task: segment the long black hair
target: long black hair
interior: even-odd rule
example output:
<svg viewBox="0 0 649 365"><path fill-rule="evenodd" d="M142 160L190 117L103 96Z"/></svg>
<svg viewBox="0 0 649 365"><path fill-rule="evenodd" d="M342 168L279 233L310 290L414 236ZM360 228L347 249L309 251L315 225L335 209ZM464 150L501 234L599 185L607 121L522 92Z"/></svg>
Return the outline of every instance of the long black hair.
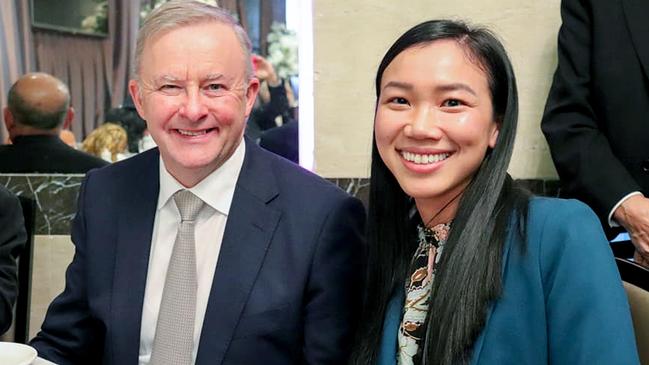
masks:
<svg viewBox="0 0 649 365"><path fill-rule="evenodd" d="M507 236L511 233L525 237L525 221L529 197L526 192L515 187L507 171L513 148L518 114L518 103L515 76L509 59L503 46L491 32L482 28L473 28L462 22L446 20L435 20L422 23L404 33L385 54L376 74L376 93L378 101L384 71L397 55L409 48L426 45L439 40L453 40L464 49L470 59L484 71L487 77L493 106L494 119L499 126L499 134L494 148L489 150L473 178L462 194L452 228L438 265L429 303L426 336L420 349L424 364L466 364L470 359L472 346L484 326L488 306L500 296L502 288L501 274L503 250ZM413 206L412 199L405 193L380 157L375 139L372 152L368 230L368 268L364 309L351 363L357 364L372 364L376 362L387 304L397 287L405 285L408 266L417 244L413 222L409 216Z"/></svg>

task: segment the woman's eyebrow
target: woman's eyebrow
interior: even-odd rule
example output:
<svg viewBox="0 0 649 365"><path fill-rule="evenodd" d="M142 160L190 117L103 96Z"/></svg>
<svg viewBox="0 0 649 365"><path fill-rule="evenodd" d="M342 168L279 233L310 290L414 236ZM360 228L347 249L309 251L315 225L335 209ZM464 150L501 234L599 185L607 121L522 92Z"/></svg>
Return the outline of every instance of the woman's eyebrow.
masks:
<svg viewBox="0 0 649 365"><path fill-rule="evenodd" d="M460 90L464 90L477 97L477 93L468 85L463 83L451 83L447 84L439 85L435 87L435 91L440 92L447 92Z"/></svg>
<svg viewBox="0 0 649 365"><path fill-rule="evenodd" d="M383 88L383 89L390 88L396 88L406 90L411 90L414 88L412 84L404 82L396 81L389 81Z"/></svg>

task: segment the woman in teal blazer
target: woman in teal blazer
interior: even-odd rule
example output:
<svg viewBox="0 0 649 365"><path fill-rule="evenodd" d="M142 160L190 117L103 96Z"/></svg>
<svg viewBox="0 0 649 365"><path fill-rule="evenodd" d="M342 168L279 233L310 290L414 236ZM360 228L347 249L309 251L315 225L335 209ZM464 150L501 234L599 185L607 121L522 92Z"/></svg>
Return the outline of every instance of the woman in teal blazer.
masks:
<svg viewBox="0 0 649 365"><path fill-rule="evenodd" d="M440 20L421 23L403 34L386 53L376 75L376 105L368 229L369 257L365 305L351 362L355 364L572 364L639 364L627 300L610 249L594 212L578 201L531 197L515 185L506 172L512 152L517 122L517 90L511 64L501 43L489 31L453 21Z"/></svg>

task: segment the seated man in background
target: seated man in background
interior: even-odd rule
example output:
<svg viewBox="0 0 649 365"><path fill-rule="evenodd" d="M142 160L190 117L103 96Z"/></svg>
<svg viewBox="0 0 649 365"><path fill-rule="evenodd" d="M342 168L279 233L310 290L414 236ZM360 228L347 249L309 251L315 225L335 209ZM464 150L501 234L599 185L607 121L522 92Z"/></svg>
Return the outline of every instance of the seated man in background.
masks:
<svg viewBox="0 0 649 365"><path fill-rule="evenodd" d="M8 94L8 105L4 110L4 119L12 144L0 147L0 173L85 173L90 169L104 166L109 164L101 159L76 150L66 144L60 139L59 134L62 128L67 128L72 122L74 115L74 111L70 104L70 95L68 89L64 83L51 75L43 73L30 73L19 78L11 87Z"/></svg>
<svg viewBox="0 0 649 365"><path fill-rule="evenodd" d="M13 305L16 299L18 287L17 282L17 267L16 260L20 253L26 241L26 236L21 207L18 199L2 185L0 185L0 335L7 331L12 322L13 312Z"/></svg>

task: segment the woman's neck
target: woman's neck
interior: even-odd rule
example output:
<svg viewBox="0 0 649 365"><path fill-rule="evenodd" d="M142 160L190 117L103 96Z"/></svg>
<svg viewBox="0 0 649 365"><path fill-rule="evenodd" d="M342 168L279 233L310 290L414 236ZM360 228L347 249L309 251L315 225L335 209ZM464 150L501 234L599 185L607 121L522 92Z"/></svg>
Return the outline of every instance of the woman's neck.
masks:
<svg viewBox="0 0 649 365"><path fill-rule="evenodd" d="M433 227L442 223L447 223L454 219L456 215L459 206L459 202L464 191L462 188L460 191L449 194L444 198L437 197L435 198L425 198L421 199L415 198L415 204L422 220L426 227Z"/></svg>

